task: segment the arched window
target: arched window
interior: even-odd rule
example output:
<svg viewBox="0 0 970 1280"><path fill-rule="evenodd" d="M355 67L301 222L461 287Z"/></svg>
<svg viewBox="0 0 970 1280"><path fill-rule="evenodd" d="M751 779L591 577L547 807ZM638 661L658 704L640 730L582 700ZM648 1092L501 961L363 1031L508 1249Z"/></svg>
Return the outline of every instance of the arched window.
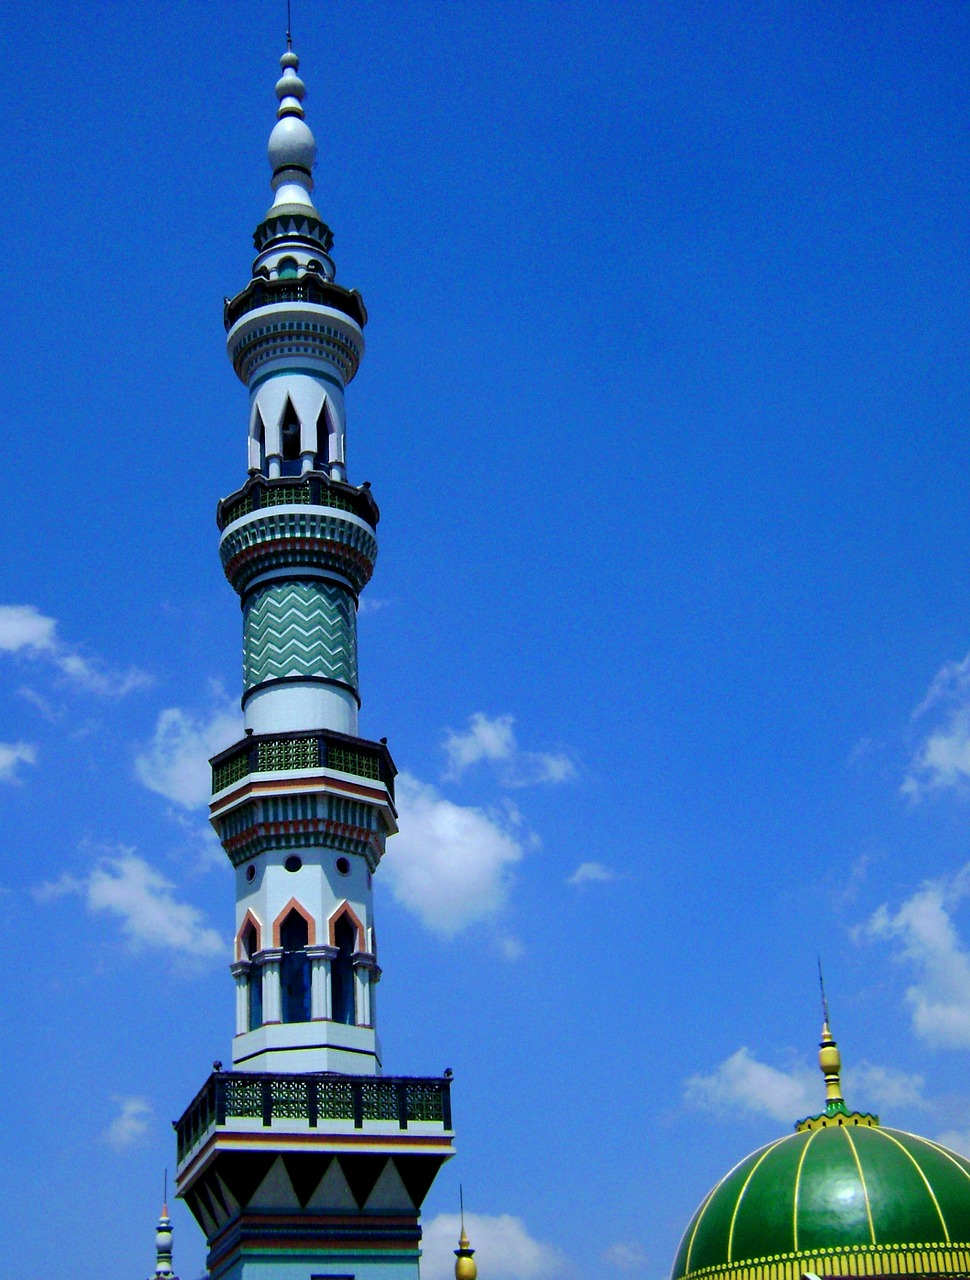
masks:
<svg viewBox="0 0 970 1280"><path fill-rule="evenodd" d="M355 1025L355 986L352 957L356 948L357 931L351 918L345 912L334 925L334 941L338 954L331 962L332 1006L334 1021L349 1025Z"/></svg>
<svg viewBox="0 0 970 1280"><path fill-rule="evenodd" d="M298 274L298 263L294 258L286 257L280 260L278 264L277 271L278 278L283 279L289 279L296 278Z"/></svg>
<svg viewBox="0 0 970 1280"><path fill-rule="evenodd" d="M283 476L295 476L300 474L301 434L300 422L291 402L288 399L281 425L281 440L282 472Z"/></svg>
<svg viewBox="0 0 970 1280"><path fill-rule="evenodd" d="M310 1021L310 970L309 959L305 949L308 943L308 922L297 910L291 910L280 927L280 944L283 951L281 966L281 1010L283 1023Z"/></svg>
<svg viewBox="0 0 970 1280"><path fill-rule="evenodd" d="M250 961L251 966L248 977L247 984L248 1030L252 1031L261 1026L263 1021L262 1008L262 968L253 960L258 947L258 936L254 925L251 920L244 930L240 940L244 958Z"/></svg>

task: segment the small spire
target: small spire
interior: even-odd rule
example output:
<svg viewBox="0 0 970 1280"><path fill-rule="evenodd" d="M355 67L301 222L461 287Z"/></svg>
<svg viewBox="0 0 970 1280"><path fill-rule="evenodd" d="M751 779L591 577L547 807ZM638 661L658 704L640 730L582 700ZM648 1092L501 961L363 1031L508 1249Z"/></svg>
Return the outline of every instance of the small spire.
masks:
<svg viewBox="0 0 970 1280"><path fill-rule="evenodd" d="M312 172L316 157L316 144L312 133L304 119L303 101L306 95L306 86L298 74L299 58L288 43L287 50L280 59L282 73L274 88L278 99L277 122L269 138L268 156L273 175L270 183L275 193L274 210L286 205L287 210L302 211L319 218L311 197L314 186Z"/></svg>
<svg viewBox="0 0 970 1280"><path fill-rule="evenodd" d="M165 1177L164 1199L161 1214L156 1227L156 1250L157 1256L156 1267L150 1280L178 1280L172 1265L172 1249L173 1241L171 1221L168 1214L167 1197L167 1169Z"/></svg>
<svg viewBox="0 0 970 1280"><path fill-rule="evenodd" d="M471 1248L464 1224L463 1189L461 1185L459 1187L461 1226L459 1246L454 1252L456 1256L455 1273L456 1280L477 1280L477 1266L473 1257L475 1250Z"/></svg>
<svg viewBox="0 0 970 1280"><path fill-rule="evenodd" d="M880 1123L877 1115L849 1110L842 1095L841 1076L841 1057L837 1043L831 1032L828 1006L820 959L818 967L822 1004L823 1022L819 1046L819 1066L825 1081L826 1097L824 1111L817 1115L807 1117L795 1124L796 1132L834 1125L862 1125L876 1128Z"/></svg>
<svg viewBox="0 0 970 1280"><path fill-rule="evenodd" d="M837 1044L831 1033L829 1021L829 1011L820 956L817 960L823 1017L823 1023L819 1049L819 1065L824 1077L826 1089L826 1111L844 1109L844 1101L841 1089L841 1058Z"/></svg>

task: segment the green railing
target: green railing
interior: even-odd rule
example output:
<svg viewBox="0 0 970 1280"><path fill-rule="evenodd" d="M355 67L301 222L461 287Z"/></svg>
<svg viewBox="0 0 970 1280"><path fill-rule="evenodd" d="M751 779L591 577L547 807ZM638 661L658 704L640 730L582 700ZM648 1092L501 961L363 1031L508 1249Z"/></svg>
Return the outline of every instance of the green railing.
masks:
<svg viewBox="0 0 970 1280"><path fill-rule="evenodd" d="M232 1120L259 1120L261 1127L271 1127L275 1120L305 1120L311 1129L329 1120L352 1122L355 1129L362 1129L370 1122L391 1122L406 1130L412 1122L433 1123L448 1131L452 1126L449 1074L441 1078L343 1076L331 1074L276 1075L249 1073L219 1072L213 1073L180 1119L173 1124L177 1134L179 1163L210 1131L227 1126Z"/></svg>
<svg viewBox="0 0 970 1280"><path fill-rule="evenodd" d="M384 783L393 799L395 768L385 744L371 742L328 731L313 734L289 733L274 735L252 735L212 758L212 788L214 795L253 773L292 772L325 768Z"/></svg>
<svg viewBox="0 0 970 1280"><path fill-rule="evenodd" d="M377 507L367 488L356 489L348 485L340 487L321 473L313 473L305 479L296 481L292 478L271 479L259 476L248 482L244 489L220 502L217 511L217 521L220 531L243 516L265 508L283 505L314 505L352 512L376 527L379 516Z"/></svg>

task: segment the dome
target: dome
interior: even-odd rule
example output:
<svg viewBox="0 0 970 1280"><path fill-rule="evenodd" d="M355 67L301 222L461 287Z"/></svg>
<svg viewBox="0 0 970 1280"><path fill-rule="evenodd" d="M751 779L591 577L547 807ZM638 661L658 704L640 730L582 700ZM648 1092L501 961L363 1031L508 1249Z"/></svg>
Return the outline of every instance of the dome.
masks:
<svg viewBox="0 0 970 1280"><path fill-rule="evenodd" d="M695 1213L682 1239L670 1280L801 1280L802 1276L970 1275L970 1161L930 1140L879 1125L878 1117L849 1111L840 1097L838 1052L825 1025L820 1056L829 1089L826 1111L798 1123L794 1132L752 1153L718 1182Z"/></svg>

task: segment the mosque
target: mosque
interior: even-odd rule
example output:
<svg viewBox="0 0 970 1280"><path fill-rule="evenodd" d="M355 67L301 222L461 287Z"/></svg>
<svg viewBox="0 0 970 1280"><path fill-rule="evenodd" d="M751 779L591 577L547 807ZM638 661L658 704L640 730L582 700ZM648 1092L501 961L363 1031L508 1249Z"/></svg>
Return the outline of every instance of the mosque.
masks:
<svg viewBox="0 0 970 1280"><path fill-rule="evenodd" d="M315 140L304 118L305 88L289 40L276 90L279 106L268 146L274 202L254 233L256 255L248 284L225 304L228 355L249 396L243 485L217 505L220 559L242 607L245 737L212 760L211 819L234 870L237 926L232 974L237 992L232 1067L217 1063L177 1122L177 1189L206 1235L211 1280L419 1280L420 1207L441 1165L454 1153L450 1079L384 1075L377 1026L378 959L371 889L388 836L395 834L394 764L386 743L359 738L356 610L376 560L379 508L368 486L351 484L347 472L345 391L362 361L367 313L360 293L336 284L331 232L312 201ZM853 1111L842 1096L840 1055L825 1017L820 1050L826 1105L780 1138L741 1160L705 1197L684 1232L670 1280L792 1280L853 1276L970 1277L970 1162L936 1143L881 1125L877 1116ZM157 1227L155 1280L174 1280L171 1221L165 1207ZM476 1280L474 1252L463 1229L456 1251L456 1280Z"/></svg>

